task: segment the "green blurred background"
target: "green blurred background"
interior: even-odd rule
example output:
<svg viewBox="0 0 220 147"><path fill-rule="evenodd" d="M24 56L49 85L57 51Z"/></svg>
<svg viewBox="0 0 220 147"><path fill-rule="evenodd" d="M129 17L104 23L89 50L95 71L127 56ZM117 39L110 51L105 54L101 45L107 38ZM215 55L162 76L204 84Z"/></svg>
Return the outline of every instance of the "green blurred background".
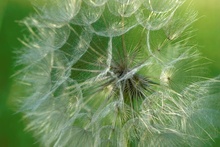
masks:
<svg viewBox="0 0 220 147"><path fill-rule="evenodd" d="M18 25L17 20L20 20L34 11L30 4L28 0L0 0L0 147L35 147L39 146L37 142L32 138L31 133L24 132L24 123L21 119L21 114L15 114L12 108L9 97L11 88L12 80L10 77L13 73L14 55L12 51L20 48L21 44L17 39L23 37L25 31L25 27ZM195 39L198 44L203 55L207 57L213 61L209 68L211 72L209 76L215 76L220 75L220 0L211 0L207 1L203 0L192 0L194 4L193 6L199 13L200 19L192 25L195 29ZM215 146L220 146L219 140Z"/></svg>

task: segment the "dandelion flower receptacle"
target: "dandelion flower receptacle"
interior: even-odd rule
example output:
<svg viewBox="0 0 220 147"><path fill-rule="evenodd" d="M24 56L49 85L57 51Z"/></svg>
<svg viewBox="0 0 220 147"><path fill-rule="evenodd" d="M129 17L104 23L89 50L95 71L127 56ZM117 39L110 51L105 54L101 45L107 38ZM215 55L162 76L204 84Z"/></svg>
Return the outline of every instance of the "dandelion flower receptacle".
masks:
<svg viewBox="0 0 220 147"><path fill-rule="evenodd" d="M19 97L19 112L23 113L25 118L28 122L27 129L33 131L43 146L99 147L103 146L116 147L177 146L198 146L211 145L218 134L220 124L219 115L220 101L218 88L220 88L219 77L212 79L204 77L206 59L201 56L196 47L188 44L190 37L186 32L190 25L196 18L196 13L191 10L183 11L185 0L66 0L62 1L58 0L32 0L38 13L27 18L22 21L27 27L30 32L30 38L21 42L25 45L19 53L18 65L24 67L16 73L18 80L27 92Z"/></svg>

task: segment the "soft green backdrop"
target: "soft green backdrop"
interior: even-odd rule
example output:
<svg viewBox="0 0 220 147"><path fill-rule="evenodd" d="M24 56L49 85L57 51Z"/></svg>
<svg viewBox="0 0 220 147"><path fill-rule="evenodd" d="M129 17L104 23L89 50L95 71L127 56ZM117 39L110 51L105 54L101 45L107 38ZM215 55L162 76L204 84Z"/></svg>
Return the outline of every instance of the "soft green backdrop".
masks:
<svg viewBox="0 0 220 147"><path fill-rule="evenodd" d="M24 36L25 28L16 24L16 20L20 20L31 13L33 9L28 1L29 0L0 0L0 147L32 147L39 146L34 140L31 136L31 134L24 131L24 123L21 119L21 115L15 113L12 108L9 97L11 88L12 81L10 77L13 73L14 55L11 51L18 49L21 45L17 38L22 38L23 34ZM210 65L211 76L215 76L220 75L220 0L211 0L207 1L203 0L192 0L194 4L194 8L199 12L200 19L193 25L195 29L195 39L200 47L200 49L204 55L213 61L213 64ZM219 140L215 146L220 146Z"/></svg>

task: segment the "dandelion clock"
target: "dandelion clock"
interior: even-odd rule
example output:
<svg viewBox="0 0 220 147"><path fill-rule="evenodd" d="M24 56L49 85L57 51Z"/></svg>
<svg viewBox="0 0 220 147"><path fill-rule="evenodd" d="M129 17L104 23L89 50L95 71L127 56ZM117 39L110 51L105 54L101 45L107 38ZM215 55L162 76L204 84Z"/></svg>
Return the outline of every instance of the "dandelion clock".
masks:
<svg viewBox="0 0 220 147"><path fill-rule="evenodd" d="M219 77L213 78L206 77L207 71L206 66L209 61L200 54L196 46L191 40L193 32L190 26L197 18L197 14L185 0L30 0L37 12L22 20L22 24L26 26L29 36L22 40L23 47L17 51L17 66L23 67L15 73L16 82L22 88L17 97L18 112L23 113L23 119L27 122L26 129L32 132L41 146L53 147L174 147L183 146L192 147L212 146L219 133L220 121L219 117L220 99L219 93L220 85Z"/></svg>

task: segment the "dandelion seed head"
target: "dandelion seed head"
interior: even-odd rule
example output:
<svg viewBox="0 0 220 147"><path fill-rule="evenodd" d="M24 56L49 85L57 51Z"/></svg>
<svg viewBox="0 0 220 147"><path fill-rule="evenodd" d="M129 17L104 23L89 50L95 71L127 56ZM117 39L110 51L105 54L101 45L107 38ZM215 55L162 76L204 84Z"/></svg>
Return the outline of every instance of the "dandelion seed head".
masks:
<svg viewBox="0 0 220 147"><path fill-rule="evenodd" d="M186 31L196 19L196 13L183 7L185 0L73 0L37 1L33 0L33 4L37 9L37 14L29 17L22 21L30 32L30 38L21 42L25 45L20 52L18 62L23 68L15 74L28 93L21 95L19 110L24 114L24 118L28 121L27 130L31 130L43 146L75 146L79 147L104 146L116 146L120 147L133 146L193 146L210 145L218 133L219 123L218 118L219 114L219 77L214 79L204 78L203 73L205 64L195 46L187 45L190 38L186 38Z"/></svg>

